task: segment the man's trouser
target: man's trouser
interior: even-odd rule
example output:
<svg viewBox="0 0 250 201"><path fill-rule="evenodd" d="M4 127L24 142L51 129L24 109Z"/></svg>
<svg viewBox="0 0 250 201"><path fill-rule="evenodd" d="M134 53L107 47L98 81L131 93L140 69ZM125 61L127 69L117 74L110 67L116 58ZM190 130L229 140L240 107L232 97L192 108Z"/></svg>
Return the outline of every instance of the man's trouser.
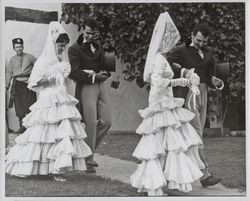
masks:
<svg viewBox="0 0 250 201"><path fill-rule="evenodd" d="M16 115L19 119L20 126L22 126L22 120L25 116L27 114L30 112L29 107L36 102L36 93L32 91L27 88L27 84L23 82L16 80L15 85L14 87L13 85L14 91L14 105L16 113ZM13 90L12 88L11 90Z"/></svg>
<svg viewBox="0 0 250 201"><path fill-rule="evenodd" d="M192 96L190 100L190 97L192 92L190 91L189 91L185 101L185 108L189 109L191 111L195 114L195 117L191 120L191 124L195 129L200 137L203 138L203 132L206 120L207 114L207 104L208 96L207 98L208 92L208 88L206 84L205 83L201 83L199 86L200 91L200 95L196 96L196 100L195 107L194 109L194 100ZM201 145L199 148L199 153L200 157L203 162L205 166L205 169L201 171L205 174L204 175L201 179L204 179L211 175L208 171L208 164L205 157L204 152L204 145ZM189 105L190 107L190 108L188 107Z"/></svg>
<svg viewBox="0 0 250 201"><path fill-rule="evenodd" d="M84 124L85 122L86 126L85 130L87 134L87 138L86 141L93 153L100 143L102 139L111 127L111 113L109 97L106 89L105 82L100 82L102 83L87 84L83 84L81 91L81 102ZM93 160L93 155L89 159L89 160Z"/></svg>

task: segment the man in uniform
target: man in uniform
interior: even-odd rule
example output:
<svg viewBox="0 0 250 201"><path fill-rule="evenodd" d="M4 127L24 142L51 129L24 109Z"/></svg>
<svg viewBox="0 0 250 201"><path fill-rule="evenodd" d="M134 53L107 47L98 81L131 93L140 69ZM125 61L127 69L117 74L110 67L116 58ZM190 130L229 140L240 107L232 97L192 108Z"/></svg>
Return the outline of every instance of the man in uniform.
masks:
<svg viewBox="0 0 250 201"><path fill-rule="evenodd" d="M24 47L22 38L15 38L12 40L13 48L16 53L16 55L11 58L8 65L6 72L6 90L8 90L11 85L10 95L9 108L12 108L14 103L16 115L19 119L20 128L14 133L19 134L23 133L26 129L22 124L22 120L25 116L25 115L29 113L29 108L36 100L36 94L32 91L27 88L27 83L36 59L33 55L29 54L23 52ZM12 79L12 84L10 83Z"/></svg>

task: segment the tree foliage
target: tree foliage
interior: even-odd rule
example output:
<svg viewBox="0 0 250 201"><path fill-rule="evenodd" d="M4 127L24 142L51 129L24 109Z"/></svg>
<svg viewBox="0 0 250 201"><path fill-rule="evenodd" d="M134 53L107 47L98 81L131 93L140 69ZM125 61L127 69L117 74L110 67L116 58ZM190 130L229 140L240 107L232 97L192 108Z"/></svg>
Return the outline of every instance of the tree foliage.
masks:
<svg viewBox="0 0 250 201"><path fill-rule="evenodd" d="M182 37L182 42L188 39L195 24L199 22L205 22L209 24L213 31L210 37L209 44L213 49L218 62L230 62L230 67L231 73L228 80L230 89L231 96L245 96L245 13L245 3L233 3L228 3L113 3L83 4L71 3L63 4L63 8L62 19L67 23L71 22L77 24L80 28L85 16L91 16L95 18L99 24L100 28L99 34L103 45L106 51L113 51L118 58L123 62L127 64L127 68L124 72L124 79L130 81L135 79L139 87L143 87L145 84L142 79L144 66L149 45L154 26L158 17L161 12L168 11L176 25Z"/></svg>

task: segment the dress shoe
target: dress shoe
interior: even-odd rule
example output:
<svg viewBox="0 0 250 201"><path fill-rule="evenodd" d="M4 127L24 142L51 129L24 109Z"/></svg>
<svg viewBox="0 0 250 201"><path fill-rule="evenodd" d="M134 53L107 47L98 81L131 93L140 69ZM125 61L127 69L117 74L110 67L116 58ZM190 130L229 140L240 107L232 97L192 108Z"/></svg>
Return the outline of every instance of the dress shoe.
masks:
<svg viewBox="0 0 250 201"><path fill-rule="evenodd" d="M92 165L88 165L86 166L87 168L86 172L89 173L96 173L96 170L94 166Z"/></svg>
<svg viewBox="0 0 250 201"><path fill-rule="evenodd" d="M164 188L164 191L165 195L172 196L187 196L188 193L183 192L176 189L172 189Z"/></svg>
<svg viewBox="0 0 250 201"><path fill-rule="evenodd" d="M203 187L212 186L217 184L221 182L221 179L220 178L216 178L211 175L212 176L207 177L206 179L200 180L200 182Z"/></svg>
<svg viewBox="0 0 250 201"><path fill-rule="evenodd" d="M98 167L99 166L97 162L93 160L94 161L87 161L86 164L90 166Z"/></svg>
<svg viewBox="0 0 250 201"><path fill-rule="evenodd" d="M8 128L8 133L14 133L14 131L10 128Z"/></svg>
<svg viewBox="0 0 250 201"><path fill-rule="evenodd" d="M58 182L63 182L67 181L65 177L62 175L58 175L54 174L53 177L54 180Z"/></svg>
<svg viewBox="0 0 250 201"><path fill-rule="evenodd" d="M17 134L21 134L25 132L26 130L27 129L23 126L22 126L14 133Z"/></svg>

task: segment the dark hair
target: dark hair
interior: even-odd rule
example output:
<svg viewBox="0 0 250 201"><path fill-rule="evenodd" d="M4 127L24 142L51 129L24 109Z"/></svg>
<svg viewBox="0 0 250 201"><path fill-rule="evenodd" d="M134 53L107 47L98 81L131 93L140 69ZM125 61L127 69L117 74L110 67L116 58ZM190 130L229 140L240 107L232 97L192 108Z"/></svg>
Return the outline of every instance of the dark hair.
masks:
<svg viewBox="0 0 250 201"><path fill-rule="evenodd" d="M93 31L94 30L98 27L96 21L94 19L90 18L85 18L83 23L82 26L84 30L86 26L90 27ZM80 46L81 45L84 39L83 34L80 34L77 40L77 42Z"/></svg>
<svg viewBox="0 0 250 201"><path fill-rule="evenodd" d="M91 18L86 18L86 20L85 18L82 26L84 30L86 26L90 27L93 31L94 30L97 28L97 24L95 20Z"/></svg>
<svg viewBox="0 0 250 201"><path fill-rule="evenodd" d="M81 45L84 39L83 36L83 34L80 34L77 40L78 45Z"/></svg>
<svg viewBox="0 0 250 201"><path fill-rule="evenodd" d="M69 40L68 34L64 33L63 33L61 34L60 34L56 41L56 43L63 43L64 42L69 43L70 39Z"/></svg>
<svg viewBox="0 0 250 201"><path fill-rule="evenodd" d="M203 36L208 37L210 33L210 28L207 24L203 23L199 23L201 24L196 24L192 31L194 36L199 32L203 35Z"/></svg>

